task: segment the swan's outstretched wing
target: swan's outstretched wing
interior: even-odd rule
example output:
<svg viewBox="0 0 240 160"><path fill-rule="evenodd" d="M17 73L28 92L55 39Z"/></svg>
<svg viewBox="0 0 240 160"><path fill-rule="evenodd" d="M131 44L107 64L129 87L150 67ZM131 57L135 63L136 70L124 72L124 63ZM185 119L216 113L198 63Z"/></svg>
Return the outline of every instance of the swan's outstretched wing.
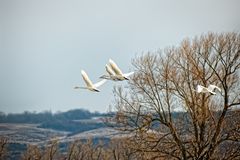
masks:
<svg viewBox="0 0 240 160"><path fill-rule="evenodd" d="M122 72L116 64L112 59L109 59L109 62L112 69L115 73L115 74L120 75L124 74Z"/></svg>
<svg viewBox="0 0 240 160"><path fill-rule="evenodd" d="M214 91L214 89L220 90L218 91L221 92L221 89L217 86L213 85L209 85L208 88L210 91Z"/></svg>
<svg viewBox="0 0 240 160"><path fill-rule="evenodd" d="M115 75L115 73L114 72L108 64L106 64L105 69L106 67L106 71L107 71L109 75Z"/></svg>
<svg viewBox="0 0 240 160"><path fill-rule="evenodd" d="M93 84L84 70L81 70L81 72L83 79L88 87L92 88L93 86Z"/></svg>
<svg viewBox="0 0 240 160"><path fill-rule="evenodd" d="M104 83L108 80L104 79L100 81L92 85L95 85L93 86L97 88L104 84Z"/></svg>
<svg viewBox="0 0 240 160"><path fill-rule="evenodd" d="M123 74L124 77L128 77L132 75L133 73L134 75L134 72L131 72Z"/></svg>

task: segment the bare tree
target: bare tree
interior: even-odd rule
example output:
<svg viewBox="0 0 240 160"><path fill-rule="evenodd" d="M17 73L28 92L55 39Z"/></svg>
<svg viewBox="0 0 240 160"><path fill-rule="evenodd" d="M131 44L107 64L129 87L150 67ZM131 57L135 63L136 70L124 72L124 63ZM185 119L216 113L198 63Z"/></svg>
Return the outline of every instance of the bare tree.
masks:
<svg viewBox="0 0 240 160"><path fill-rule="evenodd" d="M166 48L163 52L154 53L149 53L136 58L133 62L136 72L127 89L119 88L115 89L114 93L116 98L115 105L118 112L114 120L125 130L130 130L136 133L134 141L135 150L143 153L156 153L151 158L192 159L217 159L221 158L228 159L240 159L240 154L238 151L240 148L240 120L239 108L240 104L240 35L237 33L230 33L218 34L211 33L192 40L185 39L179 47ZM222 91L214 95L207 93L198 93L194 90L198 84L205 86L212 84L220 87Z"/></svg>
<svg viewBox="0 0 240 160"><path fill-rule="evenodd" d="M103 142L100 141L96 144L94 144L92 139L87 139L87 141L85 142L83 142L80 140L75 141L70 144L69 147L67 154L67 159L70 160L93 160L108 159L105 157L109 156L106 154L106 152L103 147Z"/></svg>
<svg viewBox="0 0 240 160"><path fill-rule="evenodd" d="M52 160L56 159L55 157L57 156L58 148L58 144L59 146L58 141L57 139L52 139L54 140L49 141L49 143L46 147L44 151L45 152L44 155L45 155L44 159Z"/></svg>
<svg viewBox="0 0 240 160"><path fill-rule="evenodd" d="M43 157L43 152L38 146L34 145L29 145L28 144L27 149L22 155L21 159L24 160L41 160Z"/></svg>
<svg viewBox="0 0 240 160"><path fill-rule="evenodd" d="M5 159L5 156L7 156L7 147L8 139L4 137L0 137L0 158L1 160Z"/></svg>

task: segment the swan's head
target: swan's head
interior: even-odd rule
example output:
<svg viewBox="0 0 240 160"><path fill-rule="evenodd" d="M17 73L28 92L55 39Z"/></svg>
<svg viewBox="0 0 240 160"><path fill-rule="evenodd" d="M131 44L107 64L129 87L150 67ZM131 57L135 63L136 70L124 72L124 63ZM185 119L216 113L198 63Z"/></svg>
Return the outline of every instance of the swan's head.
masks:
<svg viewBox="0 0 240 160"><path fill-rule="evenodd" d="M74 89L80 89L80 87L79 86L75 86Z"/></svg>
<svg viewBox="0 0 240 160"><path fill-rule="evenodd" d="M103 75L98 78L105 79L110 79L110 77L106 75Z"/></svg>

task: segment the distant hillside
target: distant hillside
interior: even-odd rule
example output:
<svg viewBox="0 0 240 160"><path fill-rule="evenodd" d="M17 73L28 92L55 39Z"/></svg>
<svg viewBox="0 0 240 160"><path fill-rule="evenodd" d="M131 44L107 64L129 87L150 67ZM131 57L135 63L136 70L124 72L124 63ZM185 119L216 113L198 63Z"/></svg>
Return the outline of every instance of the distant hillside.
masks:
<svg viewBox="0 0 240 160"><path fill-rule="evenodd" d="M96 112L93 113L87 110L83 109L74 109L64 112L53 113L50 111L46 111L38 113L34 112L30 112L26 111L22 113L15 113L17 114L12 113L6 114L2 112L0 112L0 123L41 123L46 121L50 121L55 119L62 120L67 120L86 119L90 119L93 117L102 116L106 114L103 114Z"/></svg>
<svg viewBox="0 0 240 160"><path fill-rule="evenodd" d="M24 113L12 114L13 113L8 114L0 113L0 123L19 123L38 124L39 129L40 128L47 128L62 131L66 131L70 132L74 134L75 133L86 131L99 128L105 127L104 123L102 122L101 117L103 117L107 115L108 114L103 114L96 112L93 113L87 110L81 109L73 109L75 110L70 110L66 112L62 112L54 113L54 114L48 111L38 113L25 111ZM85 121L87 120L92 120L90 121Z"/></svg>

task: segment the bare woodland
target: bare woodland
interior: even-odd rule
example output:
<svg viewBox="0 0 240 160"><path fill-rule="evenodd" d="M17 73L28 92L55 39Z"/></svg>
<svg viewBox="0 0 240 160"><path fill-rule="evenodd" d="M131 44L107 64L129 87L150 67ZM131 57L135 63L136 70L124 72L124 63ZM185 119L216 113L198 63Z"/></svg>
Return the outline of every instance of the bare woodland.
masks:
<svg viewBox="0 0 240 160"><path fill-rule="evenodd" d="M185 39L178 47L170 47L155 53L148 53L135 58L132 62L135 72L134 76L129 81L127 87L116 87L114 91L115 101L112 105L116 110L116 115L107 121L114 125L116 129L130 132L129 136L110 140L109 144L105 147L101 142L94 146L90 139L86 142L77 141L69 145L67 153L63 155L58 151L57 142L53 142L45 151L35 146L29 146L27 151L22 156L23 159L62 159L76 160L85 159L112 159L116 160L127 159L190 159L194 160L209 159L240 159L240 49L240 33L223 33L221 34L209 33L193 39ZM198 84L205 86L213 84L221 88L221 92L219 92L215 95L208 93L197 93L195 90ZM1 147L1 156L7 152Z"/></svg>
<svg viewBox="0 0 240 160"><path fill-rule="evenodd" d="M131 81L128 89L119 88L115 90L116 98L116 106L119 113L117 118L119 123L122 123L122 128L127 129L134 129L136 133L135 145L132 148L145 153L152 153L149 158L166 159L240 159L240 120L240 113L239 109L240 103L240 35L236 33L216 34L210 33L191 40L187 39L183 41L179 47L168 48L161 52L155 54L149 53L133 60L133 65L137 73ZM197 83L206 86L213 84L218 86L223 90L215 95L207 93L197 93L195 90ZM185 111L176 118L174 110L179 110L180 107ZM156 137L149 137L149 133L154 134Z"/></svg>

